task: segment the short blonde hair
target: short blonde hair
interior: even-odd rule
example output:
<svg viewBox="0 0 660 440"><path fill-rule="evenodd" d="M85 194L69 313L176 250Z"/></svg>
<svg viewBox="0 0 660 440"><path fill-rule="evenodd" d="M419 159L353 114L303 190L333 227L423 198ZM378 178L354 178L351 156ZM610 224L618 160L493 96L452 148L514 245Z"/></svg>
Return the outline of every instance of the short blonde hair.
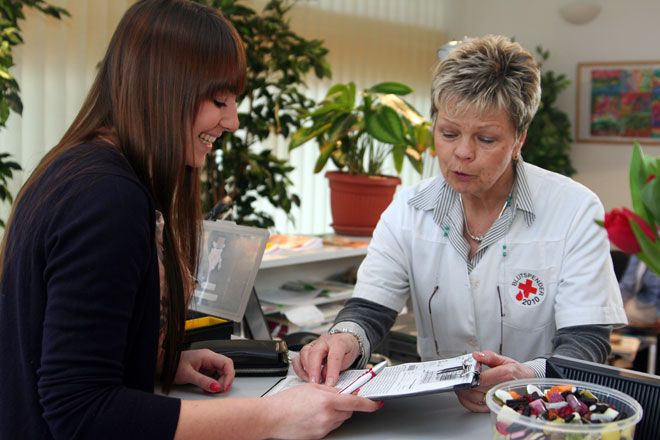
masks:
<svg viewBox="0 0 660 440"><path fill-rule="evenodd" d="M436 64L433 74L431 96L431 117L434 122L439 110L453 114L475 113L481 115L494 110L505 110L508 114L517 137L523 134L528 128L539 106L541 94L539 65L531 53L518 44L502 36L488 35L487 36L467 39Z"/></svg>

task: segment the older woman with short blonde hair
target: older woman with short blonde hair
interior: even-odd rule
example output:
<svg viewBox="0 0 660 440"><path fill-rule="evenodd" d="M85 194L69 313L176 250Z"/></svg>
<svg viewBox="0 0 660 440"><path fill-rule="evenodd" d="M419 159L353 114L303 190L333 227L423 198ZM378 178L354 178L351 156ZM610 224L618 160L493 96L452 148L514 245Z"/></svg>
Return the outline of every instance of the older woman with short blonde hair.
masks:
<svg viewBox="0 0 660 440"><path fill-rule="evenodd" d="M381 218L369 246L368 254L359 271L354 294L340 313L332 330L311 347L304 348L293 366L302 378L334 384L340 370L367 361L372 347L380 341L410 298L416 319L418 352L423 360L446 358L472 352L474 357L489 368L482 373L480 387L458 392L461 403L472 411L488 412L484 402L485 392L495 384L515 378L542 377L545 373L545 359L555 353L604 363L610 350L609 337L612 326L626 323L605 233L593 220L603 217L603 207L596 195L576 181L523 162L521 152L528 128L540 103L540 68L532 55L520 45L498 35L467 39L436 65L432 81L433 134L442 175L401 190Z"/></svg>

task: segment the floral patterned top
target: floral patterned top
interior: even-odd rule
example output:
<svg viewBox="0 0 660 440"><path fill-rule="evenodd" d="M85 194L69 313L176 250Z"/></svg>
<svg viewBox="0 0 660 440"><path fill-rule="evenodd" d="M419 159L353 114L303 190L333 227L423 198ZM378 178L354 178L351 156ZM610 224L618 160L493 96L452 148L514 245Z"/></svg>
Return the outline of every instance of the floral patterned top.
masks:
<svg viewBox="0 0 660 440"><path fill-rule="evenodd" d="M169 306L169 297L166 280L165 271L163 263L164 259L163 234L164 226L164 219L161 212L156 209L156 245L158 260L160 291L160 321L157 362L157 371L162 371L164 349L163 345L166 334L168 310Z"/></svg>
<svg viewBox="0 0 660 440"><path fill-rule="evenodd" d="M160 293L160 324L158 348L157 367L157 371L161 372L164 352L164 341L167 333L168 309L170 304L169 295L164 265L164 257L163 234L165 222L161 212L156 209L156 244L158 260ZM187 267L185 271L186 276L189 281L189 286L187 296L184 303L188 305L188 301L194 290L195 284L195 276L194 278Z"/></svg>

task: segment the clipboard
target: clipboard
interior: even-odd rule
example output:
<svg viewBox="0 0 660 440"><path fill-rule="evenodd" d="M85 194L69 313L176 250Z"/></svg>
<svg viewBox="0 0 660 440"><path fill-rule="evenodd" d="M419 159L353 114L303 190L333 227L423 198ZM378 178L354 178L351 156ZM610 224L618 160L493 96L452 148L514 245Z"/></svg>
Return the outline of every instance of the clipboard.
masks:
<svg viewBox="0 0 660 440"><path fill-rule="evenodd" d="M383 400L446 392L475 387L479 386L480 365L471 354L467 354L453 358L410 363L387 367L370 381L361 387L356 394L363 397L375 400ZM300 384L305 383L295 376L287 376L263 395L271 395ZM346 370L340 374L336 388L342 389L367 370Z"/></svg>

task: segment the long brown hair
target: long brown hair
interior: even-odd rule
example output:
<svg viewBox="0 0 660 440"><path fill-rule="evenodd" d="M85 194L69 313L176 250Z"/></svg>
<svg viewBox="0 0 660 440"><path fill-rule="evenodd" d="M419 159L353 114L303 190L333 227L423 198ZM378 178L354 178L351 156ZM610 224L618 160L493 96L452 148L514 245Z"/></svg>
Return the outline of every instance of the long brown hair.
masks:
<svg viewBox="0 0 660 440"><path fill-rule="evenodd" d="M244 48L236 29L214 9L185 0L141 0L127 10L114 33L93 85L77 116L60 141L41 161L18 194L4 234L0 255L0 280L11 249L7 249L8 236L33 222L13 223L13 218L26 190L36 185L53 162L64 153L75 147L101 138L110 141L127 159L138 178L150 191L156 207L165 219L163 238L165 274L169 295L163 369L161 377L165 391L169 390L174 378L180 357L188 295L190 291L189 273L196 274L201 222L199 171L185 165L185 146L192 143L192 123L202 103L220 92L241 93L245 83L246 61ZM62 170L62 183L81 171ZM75 164L67 164L73 170Z"/></svg>

